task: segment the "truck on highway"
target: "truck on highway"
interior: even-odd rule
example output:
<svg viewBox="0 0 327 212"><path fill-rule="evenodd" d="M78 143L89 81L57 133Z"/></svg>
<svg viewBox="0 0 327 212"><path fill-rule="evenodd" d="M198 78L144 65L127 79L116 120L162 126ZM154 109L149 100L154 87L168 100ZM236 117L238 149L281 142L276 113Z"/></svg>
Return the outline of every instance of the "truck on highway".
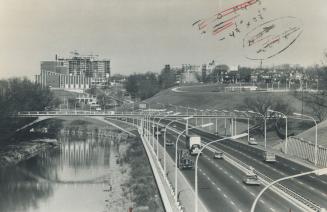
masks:
<svg viewBox="0 0 327 212"><path fill-rule="evenodd" d="M177 164L178 168L183 169L192 169L194 164L192 159L190 155L188 150L184 149L180 150L179 150L178 154L177 156L178 156L177 160L178 162Z"/></svg>
<svg viewBox="0 0 327 212"><path fill-rule="evenodd" d="M263 154L264 161L269 162L276 162L276 158L275 153L271 152L265 151Z"/></svg>
<svg viewBox="0 0 327 212"><path fill-rule="evenodd" d="M243 178L243 182L248 185L259 185L261 184L258 177L255 173L253 168L251 166L250 168L246 174L247 175Z"/></svg>
<svg viewBox="0 0 327 212"><path fill-rule="evenodd" d="M196 154L200 153L201 143L201 137L198 135L186 135L186 146L189 151L191 155L198 155Z"/></svg>

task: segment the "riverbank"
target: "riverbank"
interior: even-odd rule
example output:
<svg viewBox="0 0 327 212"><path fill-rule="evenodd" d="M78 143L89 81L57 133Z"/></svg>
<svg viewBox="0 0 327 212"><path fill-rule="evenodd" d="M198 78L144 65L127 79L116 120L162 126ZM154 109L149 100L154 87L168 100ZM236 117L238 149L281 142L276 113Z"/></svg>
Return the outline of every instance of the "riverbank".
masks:
<svg viewBox="0 0 327 212"><path fill-rule="evenodd" d="M32 176L40 176L36 178L33 177L32 182L20 182L15 180L11 183L14 188L16 183L20 186L33 183L42 184L45 182L50 183L52 187L60 187L66 191L63 193L56 193L49 195L49 200L43 205L42 201L38 199L36 202L43 209L48 207L59 208L59 206L51 205L56 201L52 200L72 191L61 186L61 184L69 185L69 183L82 183L93 188L92 197L89 197L90 202L83 205L86 207L95 208L99 207L99 203L104 205L104 211L126 211L131 208L135 211L156 211L160 212L164 211L160 196L153 175L152 171L141 142L139 138L130 136L113 127L101 122L91 119L82 118L81 120L68 119L68 120L50 120L39 123L19 133L4 146L0 150L0 167L7 167L7 169L19 170L20 175L24 176L27 172L26 180ZM89 185L84 179L94 175L96 180ZM67 207L80 208L77 203L72 201ZM49 133L58 139L44 139ZM85 192L83 187L74 187L74 190L82 190L79 192ZM134 130L129 126L121 126L128 131ZM97 183L103 182L102 186L96 187L91 186ZM87 170L92 171L81 178L80 174L89 172ZM72 169L81 171L69 173ZM43 133L44 128L47 128L48 133ZM53 151L51 150L58 147L59 151ZM66 168L56 168L55 165ZM38 136L44 136L41 138L35 138ZM93 203L98 202L96 207ZM91 167L86 170L85 167Z"/></svg>
<svg viewBox="0 0 327 212"><path fill-rule="evenodd" d="M128 182L125 186L132 192L133 196L133 200L136 206L134 211L151 211L162 212L164 211L162 202L159 193L150 165L140 138L138 137L128 139L129 147L124 158L125 161L129 164L131 168L130 173L130 177Z"/></svg>
<svg viewBox="0 0 327 212"><path fill-rule="evenodd" d="M58 148L57 140L53 139L35 139L37 140L27 141L21 141L21 142L5 146L0 149L0 168L11 166L15 165L20 162L26 160L35 156L44 151L56 148Z"/></svg>

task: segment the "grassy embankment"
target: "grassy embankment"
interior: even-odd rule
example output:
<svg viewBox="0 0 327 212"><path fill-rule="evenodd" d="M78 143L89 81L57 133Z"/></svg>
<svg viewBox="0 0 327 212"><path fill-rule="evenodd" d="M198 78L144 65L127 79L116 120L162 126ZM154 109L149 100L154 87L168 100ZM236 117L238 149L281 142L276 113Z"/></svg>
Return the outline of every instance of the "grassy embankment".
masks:
<svg viewBox="0 0 327 212"><path fill-rule="evenodd" d="M215 87L215 85L199 85L195 86L184 87L178 90L185 91L183 92L175 92L169 89L161 92L146 101L155 107L156 107L158 103L165 104L169 104L200 109L209 109L213 110L216 109L233 111L234 109L245 110L242 106L244 104L244 100L249 97L266 96L273 98L280 99L286 103L292 110L298 112L302 110L302 102L297 98L296 98L292 92L277 92L273 93L265 92L217 92L223 90L222 86ZM298 134L304 130L309 128L313 125L304 125L297 120L289 119L288 128L290 133ZM267 141L273 145L277 144L282 139L278 136L274 127L267 130ZM247 127L246 122L238 122L237 128L239 132L246 131ZM218 132L224 133L224 121L220 120L218 124ZM259 140L263 140L263 133L258 131L255 135L251 135ZM303 105L304 113L310 114L311 110L305 105ZM184 109L179 108L177 109L186 111L185 107ZM173 110L176 108L173 107L168 110ZM272 123L271 126L275 126Z"/></svg>
<svg viewBox="0 0 327 212"><path fill-rule="evenodd" d="M161 202L159 192L155 182L153 174L150 165L140 138L132 138L128 140L129 146L123 160L129 164L130 168L130 173L129 182L124 185L127 189L132 190L133 196L133 201L135 202L136 208L142 209L145 211L155 211L159 212L164 211L163 206Z"/></svg>

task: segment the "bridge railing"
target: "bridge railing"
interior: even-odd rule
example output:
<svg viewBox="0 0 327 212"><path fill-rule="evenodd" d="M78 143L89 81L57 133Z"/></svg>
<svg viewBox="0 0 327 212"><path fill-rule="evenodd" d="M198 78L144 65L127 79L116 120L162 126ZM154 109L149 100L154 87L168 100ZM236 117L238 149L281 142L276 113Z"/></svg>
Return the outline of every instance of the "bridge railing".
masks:
<svg viewBox="0 0 327 212"><path fill-rule="evenodd" d="M314 163L315 144L311 142L310 141L295 137L289 137L288 140L288 154L292 155L297 157L308 161L312 163ZM318 148L317 154L318 156L317 165L321 167L327 167L327 148L319 145ZM284 145L283 144L282 149L285 153Z"/></svg>

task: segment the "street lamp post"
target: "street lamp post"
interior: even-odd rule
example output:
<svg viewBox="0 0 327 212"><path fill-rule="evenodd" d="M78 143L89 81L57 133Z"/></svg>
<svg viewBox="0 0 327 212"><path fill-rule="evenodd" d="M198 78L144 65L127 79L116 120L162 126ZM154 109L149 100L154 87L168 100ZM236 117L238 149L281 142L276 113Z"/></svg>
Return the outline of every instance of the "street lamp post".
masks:
<svg viewBox="0 0 327 212"><path fill-rule="evenodd" d="M267 111L274 113L278 113L282 115L285 120L286 125L285 126L285 152L287 155L288 145L288 120L287 116L283 113L278 111L270 110L270 109Z"/></svg>
<svg viewBox="0 0 327 212"><path fill-rule="evenodd" d="M197 110L198 109L194 108L193 109L195 113L195 118L196 116L195 120L195 124L196 126L198 121L196 120L198 120L197 115L198 115Z"/></svg>
<svg viewBox="0 0 327 212"><path fill-rule="evenodd" d="M237 133L237 118L235 115L234 122L234 126L235 124L234 129L234 135L238 134Z"/></svg>
<svg viewBox="0 0 327 212"><path fill-rule="evenodd" d="M260 116L264 119L264 146L266 150L267 144L267 137L266 122L266 116L258 112L250 111L248 111L249 113L256 114Z"/></svg>
<svg viewBox="0 0 327 212"><path fill-rule="evenodd" d="M76 104L79 102L75 102L75 114L77 114L76 108Z"/></svg>
<svg viewBox="0 0 327 212"><path fill-rule="evenodd" d="M158 149L159 141L159 125L161 120L170 115L173 111L169 111L168 110L167 115L163 116L165 117L160 118L158 122L157 123L157 133L156 137L157 137L156 147L157 147L156 151L157 155L157 160L159 157L158 153L159 155L159 149L158 151L159 147Z"/></svg>
<svg viewBox="0 0 327 212"><path fill-rule="evenodd" d="M173 120L166 125L165 127L164 134L164 163L163 161L164 165L164 172L166 172L166 137L167 127L171 124L177 121L182 120L188 119L190 117L185 117L187 118L184 118Z"/></svg>
<svg viewBox="0 0 327 212"><path fill-rule="evenodd" d="M152 138L152 147L154 151L154 138L155 140L154 135L154 128L155 124L154 126L156 113L155 111L154 113L149 115L149 120L148 118L149 122L149 141L151 140L151 136ZM151 122L151 118L153 117L153 122ZM151 127L152 129L152 136L151 135ZM161 113L159 112L158 112L159 114Z"/></svg>
<svg viewBox="0 0 327 212"><path fill-rule="evenodd" d="M178 185L177 176L177 170L178 172L177 165L177 161L178 163L177 159L178 147L178 142L180 141L179 139L181 135L183 135L186 130L186 129L182 131L181 131L178 136L176 140L175 151L175 201L177 202ZM195 126L189 129L194 129L199 127L202 128L208 127L214 124L212 123L207 123L207 124L196 126Z"/></svg>
<svg viewBox="0 0 327 212"><path fill-rule="evenodd" d="M245 111L234 110L235 112L242 113L247 117L247 130L248 136L247 137L249 142L250 134L249 130L250 132L249 123L250 125L249 120L249 116L247 112Z"/></svg>
<svg viewBox="0 0 327 212"><path fill-rule="evenodd" d="M227 134L227 122L226 113L230 112L226 110L221 110L224 112L225 116L224 124L225 132L225 137Z"/></svg>
<svg viewBox="0 0 327 212"><path fill-rule="evenodd" d="M317 138L318 134L318 128L316 120L312 117L311 116L298 113L292 113L295 115L299 116L303 116L309 118L313 120L315 124L315 145L314 156L315 154L314 164L317 165L318 157L318 136Z"/></svg>
<svg viewBox="0 0 327 212"><path fill-rule="evenodd" d="M198 173L197 175L198 160L201 153L207 146L213 143L219 142L223 140L230 139L237 139L243 137L247 135L246 133L242 134L229 137L227 137L220 139L212 141L211 141L202 146L202 147L196 157L195 162L195 212L198 212Z"/></svg>
<svg viewBox="0 0 327 212"><path fill-rule="evenodd" d="M319 175L323 175L327 174L327 168L321 168L323 169L319 169L311 171L298 174L281 178L270 183L263 189L260 192L254 201L251 207L251 212L254 212L255 208L256 205L259 199L266 190L273 185L281 181L298 177L311 174L315 174L319 176Z"/></svg>
<svg viewBox="0 0 327 212"><path fill-rule="evenodd" d="M153 134L152 139L152 143L153 149L154 151L154 146L155 134L154 130L155 126L155 119L158 117L155 115L153 115L152 130L152 136ZM157 131L156 129L157 133L157 140L158 138L158 124L157 127ZM159 116L162 114L159 112L158 115Z"/></svg>
<svg viewBox="0 0 327 212"><path fill-rule="evenodd" d="M219 135L218 134L218 110L215 109L214 111L216 116L215 121L215 127L216 125L215 130L215 134Z"/></svg>

